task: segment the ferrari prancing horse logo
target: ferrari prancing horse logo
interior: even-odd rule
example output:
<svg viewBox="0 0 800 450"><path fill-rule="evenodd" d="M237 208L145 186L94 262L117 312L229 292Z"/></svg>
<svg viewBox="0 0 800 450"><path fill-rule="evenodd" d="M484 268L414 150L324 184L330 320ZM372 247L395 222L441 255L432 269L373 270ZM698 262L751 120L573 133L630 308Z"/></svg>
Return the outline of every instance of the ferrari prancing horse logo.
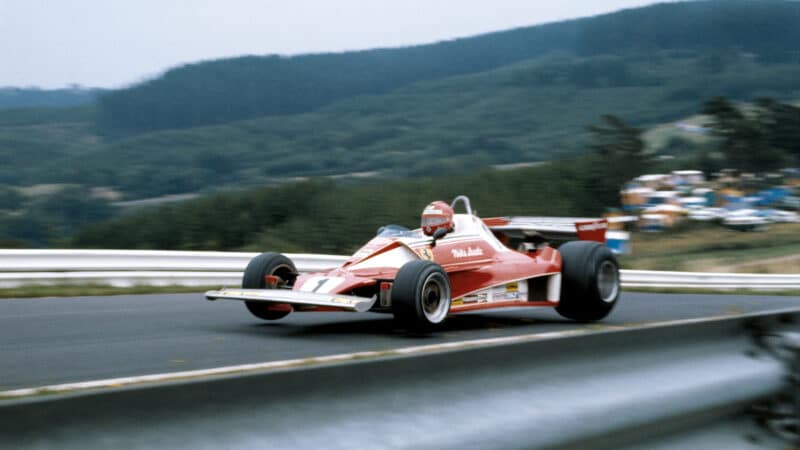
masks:
<svg viewBox="0 0 800 450"><path fill-rule="evenodd" d="M418 255L424 260L434 261L433 260L433 254L429 248L425 247L424 247L417 250Z"/></svg>

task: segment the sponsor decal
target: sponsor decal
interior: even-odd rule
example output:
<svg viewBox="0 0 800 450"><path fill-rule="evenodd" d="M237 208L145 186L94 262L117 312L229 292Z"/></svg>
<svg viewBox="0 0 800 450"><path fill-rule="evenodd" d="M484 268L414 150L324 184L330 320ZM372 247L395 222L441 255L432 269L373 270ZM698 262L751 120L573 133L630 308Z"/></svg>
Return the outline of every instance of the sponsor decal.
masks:
<svg viewBox="0 0 800 450"><path fill-rule="evenodd" d="M351 305L358 303L358 299L351 299L339 297L334 297L331 301L334 303L346 304Z"/></svg>
<svg viewBox="0 0 800 450"><path fill-rule="evenodd" d="M454 258L461 258L481 256L484 254L482 249L479 247L467 247L466 249L460 248L462 249L452 249L451 253Z"/></svg>
<svg viewBox="0 0 800 450"><path fill-rule="evenodd" d="M421 257L421 259L432 261L433 261L433 254L430 249L425 247L426 248L421 248L416 250L417 254Z"/></svg>
<svg viewBox="0 0 800 450"><path fill-rule="evenodd" d="M225 289L219 291L222 293L222 297L228 296L233 297L242 297L259 299L270 300L270 292L246 292L241 290Z"/></svg>
<svg viewBox="0 0 800 450"><path fill-rule="evenodd" d="M455 306L464 304L464 299L463 297L461 298L457 298L452 300L451 305Z"/></svg>
<svg viewBox="0 0 800 450"><path fill-rule="evenodd" d="M487 294L486 292L482 292L480 293L474 294L464 297L464 301L468 303L472 303L476 302L480 303L487 302L488 298L487 299Z"/></svg>
<svg viewBox="0 0 800 450"><path fill-rule="evenodd" d="M588 231L592 231L603 230L607 229L608 225L606 222L594 222L590 223L578 225L577 230L583 232Z"/></svg>
<svg viewBox="0 0 800 450"><path fill-rule="evenodd" d="M507 293L518 292L519 288L517 281L506 285L506 291Z"/></svg>
<svg viewBox="0 0 800 450"><path fill-rule="evenodd" d="M442 210L435 208L426 208L423 212L423 214L429 214L442 215L444 214Z"/></svg>
<svg viewBox="0 0 800 450"><path fill-rule="evenodd" d="M251 295L253 294L247 294L242 291L236 290L223 289L223 290L219 291L226 295L238 296Z"/></svg>

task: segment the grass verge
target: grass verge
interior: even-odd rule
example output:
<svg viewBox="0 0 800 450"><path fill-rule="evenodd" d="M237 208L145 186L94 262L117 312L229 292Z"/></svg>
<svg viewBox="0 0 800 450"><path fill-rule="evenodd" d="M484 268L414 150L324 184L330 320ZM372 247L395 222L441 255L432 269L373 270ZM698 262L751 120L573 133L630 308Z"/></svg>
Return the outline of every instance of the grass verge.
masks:
<svg viewBox="0 0 800 450"><path fill-rule="evenodd" d="M770 296L796 296L800 297L800 290L781 290L775 291L771 290L767 291L744 289L714 289L692 288L654 288L648 287L628 287L623 289L623 292L653 293L666 294L689 294L734 295Z"/></svg>
<svg viewBox="0 0 800 450"><path fill-rule="evenodd" d="M767 273L797 273L800 259L800 224L773 224L764 232L742 232L730 230L721 226L697 224L688 224L680 229L658 233L633 233L631 242L632 254L619 257L622 268L642 270L664 270L710 272Z"/></svg>
<svg viewBox="0 0 800 450"><path fill-rule="evenodd" d="M0 288L0 299L5 298L63 297L98 296L125 295L160 294L177 293L201 293L211 289L218 289L220 286L203 287L171 286L148 286L116 287L104 285L59 285L49 286L40 285L15 288Z"/></svg>

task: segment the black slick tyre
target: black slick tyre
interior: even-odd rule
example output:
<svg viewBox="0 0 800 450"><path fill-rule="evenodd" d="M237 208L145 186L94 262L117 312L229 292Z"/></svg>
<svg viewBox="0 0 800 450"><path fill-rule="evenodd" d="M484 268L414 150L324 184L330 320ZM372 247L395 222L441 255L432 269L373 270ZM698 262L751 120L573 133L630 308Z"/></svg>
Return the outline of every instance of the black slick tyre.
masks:
<svg viewBox="0 0 800 450"><path fill-rule="evenodd" d="M265 289L266 285L264 277L268 275L274 275L280 278L280 283L284 283L289 286L293 285L297 275L297 271L292 261L284 255L276 253L262 253L251 260L245 270L242 282L242 288L249 289ZM251 301L246 301L245 305L251 314L261 319L268 320L276 320L284 317L291 312L291 306L280 307L267 303Z"/></svg>
<svg viewBox="0 0 800 450"><path fill-rule="evenodd" d="M599 320L607 316L616 304L620 293L619 268L616 258L608 247L597 242L585 241L574 241L563 244L558 249L562 257L562 273L561 298L556 310L560 315L573 320L584 322L589 322Z"/></svg>
<svg viewBox="0 0 800 450"><path fill-rule="evenodd" d="M395 317L401 324L411 329L420 330L429 329L443 322L449 313L451 298L451 290L448 276L440 265L430 261L422 260L416 260L407 263L400 268L393 284L391 294L392 310Z"/></svg>

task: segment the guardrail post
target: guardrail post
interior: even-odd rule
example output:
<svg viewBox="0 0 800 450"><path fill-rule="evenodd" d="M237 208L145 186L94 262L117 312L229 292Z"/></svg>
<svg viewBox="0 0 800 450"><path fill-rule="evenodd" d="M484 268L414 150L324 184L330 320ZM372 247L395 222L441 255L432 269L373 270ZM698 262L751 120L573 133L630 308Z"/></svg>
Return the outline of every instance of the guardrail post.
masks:
<svg viewBox="0 0 800 450"><path fill-rule="evenodd" d="M784 337L784 347L788 350L792 352L792 357L790 363L790 387L794 402L793 414L794 416L790 423L788 424L794 435L793 444L800 449L800 333L787 333Z"/></svg>

